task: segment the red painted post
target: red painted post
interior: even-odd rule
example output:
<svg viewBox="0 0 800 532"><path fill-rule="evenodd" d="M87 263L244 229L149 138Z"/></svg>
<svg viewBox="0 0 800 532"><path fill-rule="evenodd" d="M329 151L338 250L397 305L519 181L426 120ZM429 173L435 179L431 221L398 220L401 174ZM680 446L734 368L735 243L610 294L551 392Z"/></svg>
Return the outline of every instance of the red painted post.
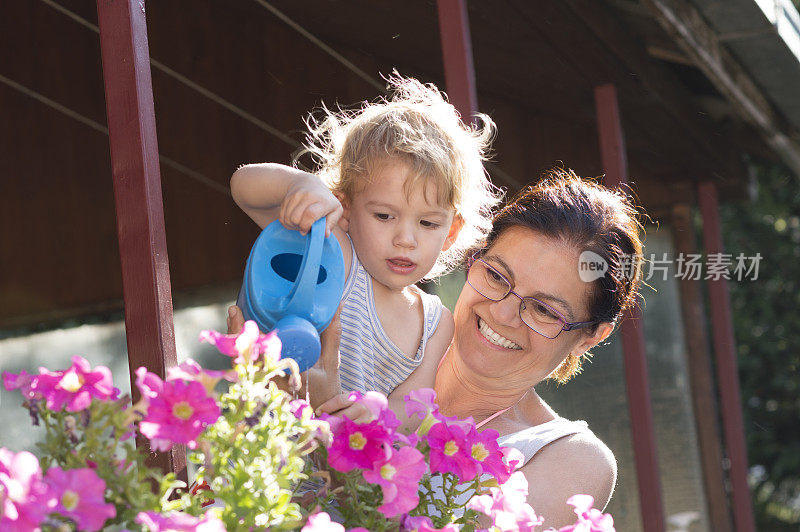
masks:
<svg viewBox="0 0 800 532"><path fill-rule="evenodd" d="M664 512L657 458L656 443L642 322L640 308L626 312L621 325L621 332L628 402L640 501L640 510L643 527L646 532L665 532ZM615 86L608 84L596 87L594 91L602 162L605 175L604 184L612 189L627 182L627 164L625 147Z"/></svg>
<svg viewBox="0 0 800 532"><path fill-rule="evenodd" d="M464 122L468 123L472 122L477 111L477 95L466 0L437 0L440 32L447 93L450 101L460 113Z"/></svg>
<svg viewBox="0 0 800 532"><path fill-rule="evenodd" d="M97 0L114 189L122 275L128 355L131 383L135 382L134 370L142 365L164 378L167 368L176 364L172 306L157 143L145 13L143 0ZM186 477L185 450L176 448L169 454L153 456L151 462ZM135 400L139 391L132 385Z"/></svg>
<svg viewBox="0 0 800 532"><path fill-rule="evenodd" d="M710 305L714 349L724 434L730 465L729 475L732 488L732 505L736 532L750 532L755 530L751 496L747 481L748 468L742 411L742 405L731 310L727 282L724 278L706 280ZM715 184L711 182L703 182L698 185L698 200L703 220L703 239L706 256L715 253L723 253L723 246L717 192Z"/></svg>

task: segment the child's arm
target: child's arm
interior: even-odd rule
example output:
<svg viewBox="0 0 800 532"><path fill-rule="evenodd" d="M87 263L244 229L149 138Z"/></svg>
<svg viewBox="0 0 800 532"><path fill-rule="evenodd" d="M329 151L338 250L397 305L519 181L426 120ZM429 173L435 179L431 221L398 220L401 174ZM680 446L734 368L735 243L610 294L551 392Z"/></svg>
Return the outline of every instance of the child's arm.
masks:
<svg viewBox="0 0 800 532"><path fill-rule="evenodd" d="M406 415L404 397L412 391L422 388L433 388L437 371L440 363L452 340L454 329L454 323L452 315L448 309L444 308L437 328L433 335L428 340L421 364L411 373L407 379L396 387L388 397L388 405L401 422L400 430L407 434L413 432L419 425L421 421L416 417L410 418ZM318 407L318 411L341 416L345 415L355 422L366 423L370 421L372 416L365 406L355 403L347 398L349 393L345 392L331 398Z"/></svg>
<svg viewBox="0 0 800 532"><path fill-rule="evenodd" d="M390 407L396 413L402 424L399 430L409 433L415 430L419 425L421 421L416 417L409 419L405 413L405 402L404 397L413 391L423 388L434 388L435 380L440 363L452 341L454 330L454 320L452 314L447 308L443 308L439 323L433 334L428 340L422 362L409 376L406 380L398 385L391 393L388 398Z"/></svg>
<svg viewBox="0 0 800 532"><path fill-rule="evenodd" d="M231 191L234 199L243 211L262 228L278 218L286 228L300 230L304 235L308 232L312 224L321 217L327 216L325 236L329 235L342 215L343 211L341 203L317 176L294 168L274 163L247 164L236 170L231 178Z"/></svg>

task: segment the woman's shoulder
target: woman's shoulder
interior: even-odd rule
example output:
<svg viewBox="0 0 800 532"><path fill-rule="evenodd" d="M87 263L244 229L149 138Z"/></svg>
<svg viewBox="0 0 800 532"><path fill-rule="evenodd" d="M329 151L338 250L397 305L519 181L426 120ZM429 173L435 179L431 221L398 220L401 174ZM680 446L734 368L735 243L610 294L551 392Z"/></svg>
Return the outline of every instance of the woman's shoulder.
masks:
<svg viewBox="0 0 800 532"><path fill-rule="evenodd" d="M586 422L581 420L571 420L560 416L543 400L534 391L524 403L525 414L521 419L528 427L505 438L512 444L514 439L531 441L519 441L515 446L520 447L526 444L535 451L524 467L546 477L552 476L583 476L588 484L607 487L609 497L615 481L617 468L613 453L603 441L593 433Z"/></svg>
<svg viewBox="0 0 800 532"><path fill-rule="evenodd" d="M547 486L547 490L542 491L536 490L529 495L529 503L546 518L545 526L560 526L575 518L571 507L565 503L568 498L576 494L588 494L594 498L596 508L604 508L610 499L616 482L617 468L616 461L610 449L595 435L589 430L577 432L559 439L545 446L527 463L521 469L531 486Z"/></svg>
<svg viewBox="0 0 800 532"><path fill-rule="evenodd" d="M533 422L517 419L515 424L507 424L498 441L503 445L517 447L523 454L527 461L542 450L557 443L559 448L563 446L569 448L572 444L564 445L564 441L574 441L577 445L584 444L589 444L595 439L602 444L590 430L585 421L573 421L555 415L540 418Z"/></svg>
<svg viewBox="0 0 800 532"><path fill-rule="evenodd" d="M593 464L593 468L609 471L616 470L616 461L612 452L604 442L592 432L585 421L575 421L557 416L546 423L531 428L540 432L552 433L553 439L538 452L537 457L544 460L551 460L560 463L567 458L569 462L582 464L589 463Z"/></svg>
<svg viewBox="0 0 800 532"><path fill-rule="evenodd" d="M603 507L610 498L616 481L617 463L613 453L603 441L587 429L560 438L543 447L523 469L528 469L541 478L558 478L561 484L574 486L576 490L580 486L585 491L577 491L573 493L587 493L593 495L597 501L597 508Z"/></svg>
<svg viewBox="0 0 800 532"><path fill-rule="evenodd" d="M567 457L571 462L590 463L596 469L603 469L607 471L616 471L616 461L612 452L604 442L591 431L587 429L578 431L557 440L542 449L541 453L549 452L554 460L561 460Z"/></svg>

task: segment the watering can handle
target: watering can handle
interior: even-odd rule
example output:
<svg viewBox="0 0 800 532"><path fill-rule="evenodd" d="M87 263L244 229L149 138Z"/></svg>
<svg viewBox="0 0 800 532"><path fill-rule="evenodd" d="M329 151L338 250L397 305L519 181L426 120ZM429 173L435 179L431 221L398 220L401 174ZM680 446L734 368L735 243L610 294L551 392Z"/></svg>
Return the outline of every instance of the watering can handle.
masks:
<svg viewBox="0 0 800 532"><path fill-rule="evenodd" d="M323 247L326 218L324 217L316 221L312 226L306 241L306 246L298 276L288 301L285 312L288 315L297 315L305 312L310 314L317 282Z"/></svg>

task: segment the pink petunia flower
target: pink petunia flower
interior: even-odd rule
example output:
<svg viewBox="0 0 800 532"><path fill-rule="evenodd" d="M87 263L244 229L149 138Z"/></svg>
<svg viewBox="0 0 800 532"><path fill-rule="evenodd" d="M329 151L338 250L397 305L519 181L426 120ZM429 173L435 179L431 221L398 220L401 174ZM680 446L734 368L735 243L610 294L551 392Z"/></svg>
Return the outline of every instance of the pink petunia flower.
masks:
<svg viewBox="0 0 800 532"><path fill-rule="evenodd" d="M173 512L163 515L151 511L137 513L136 522L143 525L151 532L225 532L224 524L210 511L206 513L202 519L182 512Z"/></svg>
<svg viewBox="0 0 800 532"><path fill-rule="evenodd" d="M90 404L93 397L104 401L118 399L119 390L113 387L111 372L107 367L99 366L93 370L87 360L76 355L72 359L73 365L67 370L52 372L40 367L40 374L33 377L30 386L31 392L40 394L46 401L47 407L51 410L57 411L66 406L66 410L73 412L85 410Z"/></svg>
<svg viewBox="0 0 800 532"><path fill-rule="evenodd" d="M504 455L499 446L497 440L499 433L492 429L486 429L479 433L473 428L470 432L468 440L471 440L470 455L479 465L482 473L488 473L495 477L500 485L505 483L510 476L513 470L504 460Z"/></svg>
<svg viewBox="0 0 800 532"><path fill-rule="evenodd" d="M235 382L237 378L236 372L232 370L225 371L217 370L207 370L203 368L195 361L191 359L187 359L178 366L172 367L167 370L167 381L175 380L194 381L200 382L205 387L208 394L212 393L216 385L220 380L224 379L230 382Z"/></svg>
<svg viewBox="0 0 800 532"><path fill-rule="evenodd" d="M430 472L453 473L464 483L475 478L481 471L479 462L472 457L471 452L474 438L477 434L472 425L470 432L465 431L462 425L458 424L449 425L445 423L438 423L432 426L427 436L427 440L430 446Z"/></svg>
<svg viewBox="0 0 800 532"><path fill-rule="evenodd" d="M404 397L405 403L405 409L406 413L409 418L415 415L420 419L424 419L428 416L438 413L439 409L435 402L436 394L435 390L428 388L423 388L418 390L414 390Z"/></svg>
<svg viewBox="0 0 800 532"><path fill-rule="evenodd" d="M490 494L478 495L474 496L467 504L467 508L475 510L491 517L495 526L503 531L524 532L532 532L542 523L543 519L537 516L531 506L527 503L528 485L527 481L522 472L514 472L506 482L498 488L490 488Z"/></svg>
<svg viewBox="0 0 800 532"><path fill-rule="evenodd" d="M303 532L345 532L344 526L336 522L332 522L328 514L324 512L319 512L309 516L307 522L300 531Z"/></svg>
<svg viewBox="0 0 800 532"><path fill-rule="evenodd" d="M401 520L400 530L404 532L458 532L459 529L457 525L451 523L446 525L442 528L435 528L430 518L426 516L410 516L406 514Z"/></svg>
<svg viewBox="0 0 800 532"><path fill-rule="evenodd" d="M568 498L567 503L574 506L574 510L578 517L576 523L559 529L559 532L615 532L612 514L604 514L599 510L593 507L594 500L592 496L583 494L578 494Z"/></svg>
<svg viewBox="0 0 800 532"><path fill-rule="evenodd" d="M509 473L513 473L515 471L525 463L525 458L522 452L513 447L501 447L500 450L503 455L503 460L508 469Z"/></svg>
<svg viewBox="0 0 800 532"><path fill-rule="evenodd" d="M433 526L430 518L426 516L411 516L406 514L401 518L400 525L400 530L404 532L419 532L422 525L430 527Z"/></svg>
<svg viewBox="0 0 800 532"><path fill-rule="evenodd" d="M13 374L9 372L3 372L2 376L5 389L10 391L18 389L27 400L42 399L41 393L32 390L33 379L35 379L37 375L31 375L23 370L18 374Z"/></svg>
<svg viewBox="0 0 800 532"><path fill-rule="evenodd" d="M463 433L468 433L476 425L473 418L470 416L464 419L460 419L455 416L445 416L439 412L434 414L435 418L441 422L445 423L449 426L455 427L459 427Z"/></svg>
<svg viewBox="0 0 800 532"><path fill-rule="evenodd" d="M420 437L425 437L433 425L440 421L446 421L439 412L438 405L434 402L436 397L436 393L433 389L427 388L412 391L412 392L404 397L406 415L410 418L416 415L422 421L414 434Z"/></svg>
<svg viewBox="0 0 800 532"><path fill-rule="evenodd" d="M160 377L157 375L148 371L146 367L139 367L136 371L137 378L135 383L141 393L143 399L146 399L149 405L149 399L155 398L162 392L164 384Z"/></svg>
<svg viewBox="0 0 800 532"><path fill-rule="evenodd" d="M207 395L205 388L198 382L168 381L163 383L160 392L142 390L142 395L150 394L146 417L140 422L140 432L151 440L152 447L156 450L167 451L176 443L183 443L193 450L197 445L196 438L201 434L207 425L216 422L220 415L220 410L215 400ZM156 383L157 376L150 374L150 384Z"/></svg>
<svg viewBox="0 0 800 532"><path fill-rule="evenodd" d="M55 501L46 485L42 480L40 467L37 458L31 453L24 451L15 454L5 448L0 448L0 530L12 532L35 531L41 530L39 525L54 506Z"/></svg>
<svg viewBox="0 0 800 532"><path fill-rule="evenodd" d="M418 489L419 482L427 470L424 455L413 447L402 447L392 453L388 460L372 469L363 471L363 476L366 481L381 486L383 497L382 505L377 508L388 518L410 511L419 504Z"/></svg>
<svg viewBox="0 0 800 532"><path fill-rule="evenodd" d="M212 330L201 331L200 341L206 341L216 346L221 353L230 356L235 357L234 362L238 364L244 364L256 360L260 354L275 361L280 360L281 343L275 331L265 334L260 333L258 327L254 321L247 321L239 334L226 335Z"/></svg>
<svg viewBox="0 0 800 532"><path fill-rule="evenodd" d="M366 469L372 469L375 464L384 462L391 455L392 435L388 430L377 421L364 424L357 424L345 416L335 427L331 423L331 429L333 433L333 440L328 450L330 466L339 471L346 472L355 468Z"/></svg>
<svg viewBox="0 0 800 532"><path fill-rule="evenodd" d="M45 481L50 488L57 501L55 511L75 522L79 530L97 531L101 529L106 521L116 516L116 511L113 504L106 503L104 496L106 485L90 468L74 469L65 471L58 467L52 467L46 472Z"/></svg>
<svg viewBox="0 0 800 532"><path fill-rule="evenodd" d="M328 414L323 412L316 416L316 419L323 421L328 423L330 432L333 435L342 430L342 426L345 418Z"/></svg>
<svg viewBox="0 0 800 532"><path fill-rule="evenodd" d="M289 407L293 415L298 419L302 419L305 412L307 412L311 416L313 416L313 410L310 404L306 401L302 399L294 399L289 402Z"/></svg>
<svg viewBox="0 0 800 532"><path fill-rule="evenodd" d="M357 391L352 391L348 396L349 400L362 404L369 410L372 415L372 420L378 419L382 413L388 409L388 400L386 396L376 391L368 391L363 394Z"/></svg>
<svg viewBox="0 0 800 532"><path fill-rule="evenodd" d="M401 424L392 410L388 406L388 400L386 396L379 392L375 391L368 391L363 394L357 391L352 391L348 396L349 400L359 403L366 407L372 415L372 421L377 421L390 430L393 431L398 428Z"/></svg>

